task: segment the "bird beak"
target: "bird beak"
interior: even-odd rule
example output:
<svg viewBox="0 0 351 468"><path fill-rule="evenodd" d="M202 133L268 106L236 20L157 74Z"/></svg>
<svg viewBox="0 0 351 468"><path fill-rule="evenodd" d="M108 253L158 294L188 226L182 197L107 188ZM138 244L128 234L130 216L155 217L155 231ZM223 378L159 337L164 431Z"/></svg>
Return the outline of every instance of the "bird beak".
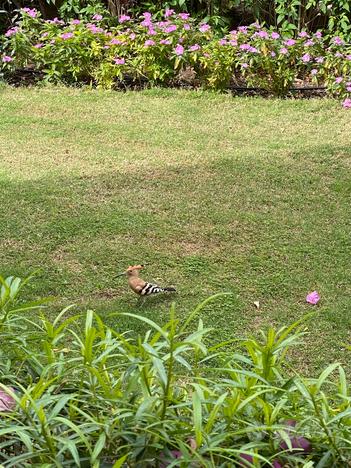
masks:
<svg viewBox="0 0 351 468"><path fill-rule="evenodd" d="M117 274L117 277L122 276L123 276L127 273L126 272L122 272L122 273Z"/></svg>

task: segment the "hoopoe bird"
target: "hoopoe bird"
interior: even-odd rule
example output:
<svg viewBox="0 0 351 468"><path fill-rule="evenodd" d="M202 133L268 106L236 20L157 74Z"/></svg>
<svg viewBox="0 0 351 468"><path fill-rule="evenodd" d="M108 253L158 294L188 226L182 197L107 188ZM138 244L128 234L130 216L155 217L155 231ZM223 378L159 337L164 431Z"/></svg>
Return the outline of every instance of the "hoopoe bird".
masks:
<svg viewBox="0 0 351 468"><path fill-rule="evenodd" d="M118 274L118 276L126 275L128 278L128 283L130 287L134 292L140 296L147 296L159 293L166 292L176 292L176 289L173 287L160 287L159 285L151 283L145 281L139 277L139 273L144 267L144 265L135 265L133 266L129 266L125 272Z"/></svg>

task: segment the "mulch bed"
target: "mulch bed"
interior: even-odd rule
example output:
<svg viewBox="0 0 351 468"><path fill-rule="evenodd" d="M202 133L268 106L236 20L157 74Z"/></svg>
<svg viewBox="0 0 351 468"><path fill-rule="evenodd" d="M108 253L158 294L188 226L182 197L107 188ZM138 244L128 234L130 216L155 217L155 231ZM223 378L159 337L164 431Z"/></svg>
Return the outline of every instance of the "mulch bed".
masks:
<svg viewBox="0 0 351 468"><path fill-rule="evenodd" d="M7 83L15 87L26 86L34 86L40 83L44 78L44 73L29 67L17 70L6 78ZM313 86L310 82L304 82L299 79L290 90L289 97L299 98L326 97L326 87ZM241 80L235 79L227 89L234 95L247 96L258 96L271 97L272 93L264 89L256 87L249 87ZM116 90L138 90L147 88L149 86L147 80L136 80L131 77L126 76L123 82L116 83ZM190 80L176 79L170 87L190 89L196 89L199 87L196 82L196 79ZM90 84L88 81L82 84Z"/></svg>

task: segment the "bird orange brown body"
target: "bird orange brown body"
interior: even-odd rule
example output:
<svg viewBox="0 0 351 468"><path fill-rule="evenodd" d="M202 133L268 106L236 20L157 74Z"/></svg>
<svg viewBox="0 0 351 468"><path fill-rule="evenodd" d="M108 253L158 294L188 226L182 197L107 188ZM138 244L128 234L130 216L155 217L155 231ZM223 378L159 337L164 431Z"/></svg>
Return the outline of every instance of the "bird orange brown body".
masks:
<svg viewBox="0 0 351 468"><path fill-rule="evenodd" d="M162 292L174 292L177 290L172 287L161 287L155 284L151 283L145 281L139 277L139 272L145 267L142 265L135 265L133 266L129 266L125 272L119 275L127 275L128 279L128 283L131 289L137 294L141 296L146 296L151 295Z"/></svg>

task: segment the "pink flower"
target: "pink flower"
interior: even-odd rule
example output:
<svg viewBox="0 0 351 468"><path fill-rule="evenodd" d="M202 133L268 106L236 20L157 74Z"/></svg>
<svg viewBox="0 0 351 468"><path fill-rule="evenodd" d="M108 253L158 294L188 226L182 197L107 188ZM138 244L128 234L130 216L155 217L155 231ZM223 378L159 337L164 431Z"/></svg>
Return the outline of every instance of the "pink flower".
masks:
<svg viewBox="0 0 351 468"><path fill-rule="evenodd" d="M147 47L155 45L155 41L151 40L146 40L144 44L144 47Z"/></svg>
<svg viewBox="0 0 351 468"><path fill-rule="evenodd" d="M238 45L237 42L237 40L233 40L235 39L229 41L230 45L231 45L235 47Z"/></svg>
<svg viewBox="0 0 351 468"><path fill-rule="evenodd" d="M280 49L280 54L285 55L288 53L288 49L284 47Z"/></svg>
<svg viewBox="0 0 351 468"><path fill-rule="evenodd" d="M346 57L345 58L349 61L351 61L351 55L346 55Z"/></svg>
<svg viewBox="0 0 351 468"><path fill-rule="evenodd" d="M194 52L199 50L201 49L200 45L196 44L195 44L189 48L190 53L191 52Z"/></svg>
<svg viewBox="0 0 351 468"><path fill-rule="evenodd" d="M151 20L147 18L148 19L146 19L140 23L141 25L141 26L150 28L151 26L152 28L152 22Z"/></svg>
<svg viewBox="0 0 351 468"><path fill-rule="evenodd" d="M306 297L306 301L309 303L314 305L318 303L320 299L320 297L317 291L313 291L313 292L308 294Z"/></svg>
<svg viewBox="0 0 351 468"><path fill-rule="evenodd" d="M249 50L251 46L249 45L251 44L245 43L239 46L241 47L238 47L242 50Z"/></svg>
<svg viewBox="0 0 351 468"><path fill-rule="evenodd" d="M148 35L155 36L153 35L157 35L156 31L151 27L153 26L151 26L148 31Z"/></svg>
<svg viewBox="0 0 351 468"><path fill-rule="evenodd" d="M121 15L118 20L121 25L123 23L130 20L132 18L128 15Z"/></svg>
<svg viewBox="0 0 351 468"><path fill-rule="evenodd" d="M316 60L317 63L324 63L324 57L317 57Z"/></svg>
<svg viewBox="0 0 351 468"><path fill-rule="evenodd" d="M311 71L311 75L314 76L316 76L318 74L318 70L316 69L312 69Z"/></svg>
<svg viewBox="0 0 351 468"><path fill-rule="evenodd" d="M168 9L168 7L165 11L164 17L167 18L173 15L176 12L172 9Z"/></svg>
<svg viewBox="0 0 351 468"><path fill-rule="evenodd" d="M239 26L238 29L238 31L244 34L247 34L248 32L248 27L246 26Z"/></svg>
<svg viewBox="0 0 351 468"><path fill-rule="evenodd" d="M103 29L99 27L98 27L94 24L88 23L87 25L87 29L89 29L93 34L94 32L94 34L103 32Z"/></svg>
<svg viewBox="0 0 351 468"><path fill-rule="evenodd" d="M254 47L250 46L250 47L248 51L252 53L259 53L258 49Z"/></svg>
<svg viewBox="0 0 351 468"><path fill-rule="evenodd" d="M44 38L48 36L50 34L48 32L44 32L42 35L42 38Z"/></svg>
<svg viewBox="0 0 351 468"><path fill-rule="evenodd" d="M338 36L337 36L333 38L333 41L335 45L343 45L344 43L344 41Z"/></svg>
<svg viewBox="0 0 351 468"><path fill-rule="evenodd" d="M311 57L310 54L307 53L302 56L302 61L305 63L307 63L311 61Z"/></svg>
<svg viewBox="0 0 351 468"><path fill-rule="evenodd" d="M343 105L344 108L347 109L351 108L351 99L349 98L348 98L344 100Z"/></svg>
<svg viewBox="0 0 351 468"><path fill-rule="evenodd" d="M10 37L15 34L17 33L19 28L18 27L14 27L14 28L9 29L5 34L6 37Z"/></svg>
<svg viewBox="0 0 351 468"><path fill-rule="evenodd" d="M203 33L204 33L210 30L211 29L210 25L209 25L205 23L201 25L200 24L199 31Z"/></svg>
<svg viewBox="0 0 351 468"><path fill-rule="evenodd" d="M124 43L120 40L118 39L113 39L110 41L110 45L120 45Z"/></svg>
<svg viewBox="0 0 351 468"><path fill-rule="evenodd" d="M309 47L314 45L314 41L310 39L304 43L305 48L306 47Z"/></svg>
<svg viewBox="0 0 351 468"><path fill-rule="evenodd" d="M271 35L272 39L278 39L280 38L280 34L276 32L272 32Z"/></svg>
<svg viewBox="0 0 351 468"><path fill-rule="evenodd" d="M336 52L335 55L335 57L339 58L343 57L343 54L339 52Z"/></svg>
<svg viewBox="0 0 351 468"><path fill-rule="evenodd" d="M174 51L177 56L179 56L183 55L184 51L184 47L180 44L177 44L176 49L175 47Z"/></svg>
<svg viewBox="0 0 351 468"><path fill-rule="evenodd" d="M273 50L271 53L272 58L273 57L277 56L276 55L276 54Z"/></svg>
<svg viewBox="0 0 351 468"><path fill-rule="evenodd" d="M133 40L136 38L136 34L135 33L131 33L129 36L130 39Z"/></svg>
<svg viewBox="0 0 351 468"><path fill-rule="evenodd" d="M185 22L183 26L184 30L190 30L191 28L190 24L186 23Z"/></svg>
<svg viewBox="0 0 351 468"><path fill-rule="evenodd" d="M64 33L59 36L64 40L66 40L71 38L75 35L73 33L70 32Z"/></svg>
<svg viewBox="0 0 351 468"><path fill-rule="evenodd" d="M171 44L171 40L167 39L162 39L161 41L160 39L160 44L166 45L170 45Z"/></svg>
<svg viewBox="0 0 351 468"><path fill-rule="evenodd" d="M123 58L119 58L117 57L113 59L116 65L124 65L125 63L125 59Z"/></svg>
<svg viewBox="0 0 351 468"><path fill-rule="evenodd" d="M164 30L166 33L170 33L175 31L177 30L177 26L172 24L172 25L166 27Z"/></svg>
<svg viewBox="0 0 351 468"><path fill-rule="evenodd" d="M77 25L81 24L81 21L78 19L74 19L70 22L72 23L70 24Z"/></svg>
<svg viewBox="0 0 351 468"><path fill-rule="evenodd" d="M31 17L34 18L37 16L37 10L35 8L31 9L26 7L27 8L23 8L22 11L26 13Z"/></svg>
<svg viewBox="0 0 351 468"><path fill-rule="evenodd" d="M299 37L304 38L309 37L308 33L305 31L301 31L298 35Z"/></svg>
<svg viewBox="0 0 351 468"><path fill-rule="evenodd" d="M241 65L243 69L245 69L249 68L249 67L248 63L244 63Z"/></svg>
<svg viewBox="0 0 351 468"><path fill-rule="evenodd" d="M349 86L347 86L346 89L347 92L351 92L351 85Z"/></svg>
<svg viewBox="0 0 351 468"><path fill-rule="evenodd" d="M39 49L43 47L43 44L41 43L37 43L39 44L36 44L32 47Z"/></svg>
<svg viewBox="0 0 351 468"><path fill-rule="evenodd" d="M223 38L219 40L219 44L222 45L222 46L227 44L229 42L225 39Z"/></svg>
<svg viewBox="0 0 351 468"><path fill-rule="evenodd" d="M292 46L296 44L296 41L293 39L289 39L287 40L283 43L287 46Z"/></svg>
<svg viewBox="0 0 351 468"><path fill-rule="evenodd" d="M99 14L94 14L92 18L93 18L93 20L99 21L103 19L103 16Z"/></svg>
<svg viewBox="0 0 351 468"><path fill-rule="evenodd" d="M335 83L338 84L339 84L343 81L343 77L338 77L335 79Z"/></svg>
<svg viewBox="0 0 351 468"><path fill-rule="evenodd" d="M264 39L268 39L269 36L267 32L262 30L263 31L260 31L257 33L259 37Z"/></svg>
<svg viewBox="0 0 351 468"><path fill-rule="evenodd" d="M4 390L0 389L0 412L9 412L14 410L16 406L16 402L14 398L6 392ZM14 389L10 387L7 388L14 393Z"/></svg>
<svg viewBox="0 0 351 468"><path fill-rule="evenodd" d="M10 56L4 55L2 58L2 62L7 63L14 61L12 60L14 59Z"/></svg>
<svg viewBox="0 0 351 468"><path fill-rule="evenodd" d="M321 39L322 37L322 32L321 31L317 31L315 34L315 36L317 39Z"/></svg>
<svg viewBox="0 0 351 468"><path fill-rule="evenodd" d="M60 20L56 17L52 20L47 20L46 22L50 24L54 24L63 25L64 23L64 21Z"/></svg>
<svg viewBox="0 0 351 468"><path fill-rule="evenodd" d="M190 14L188 13L180 13L179 12L178 17L183 20L187 20L190 16Z"/></svg>

